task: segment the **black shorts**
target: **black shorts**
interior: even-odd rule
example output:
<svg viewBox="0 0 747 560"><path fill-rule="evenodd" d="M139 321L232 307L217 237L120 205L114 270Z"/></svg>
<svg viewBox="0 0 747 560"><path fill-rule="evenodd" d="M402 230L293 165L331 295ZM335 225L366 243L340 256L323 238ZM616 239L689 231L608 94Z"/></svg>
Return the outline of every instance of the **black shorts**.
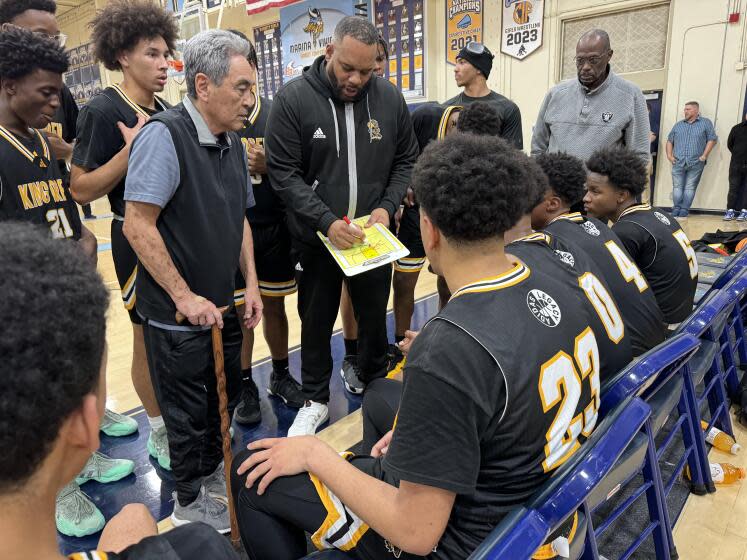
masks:
<svg viewBox="0 0 747 560"><path fill-rule="evenodd" d="M255 266L259 281L259 288L262 296L281 297L295 293L297 289L294 264L291 258L291 247L290 234L284 222L266 225L256 224L252 226ZM234 301L235 305L243 305L244 299L245 282L241 271L237 270L235 285Z"/></svg>
<svg viewBox="0 0 747 560"><path fill-rule="evenodd" d="M403 209L397 237L404 246L410 251L409 255L398 260L393 265L395 271L404 272L419 272L423 267L425 263L425 253L421 236L419 223L420 219L419 206L416 205L412 207L406 207Z"/></svg>
<svg viewBox="0 0 747 560"><path fill-rule="evenodd" d="M111 239L112 255L116 274L121 291L122 300L132 323L140 325L143 321L136 311L136 283L138 263L136 254L123 234L123 221L115 217L111 224Z"/></svg>

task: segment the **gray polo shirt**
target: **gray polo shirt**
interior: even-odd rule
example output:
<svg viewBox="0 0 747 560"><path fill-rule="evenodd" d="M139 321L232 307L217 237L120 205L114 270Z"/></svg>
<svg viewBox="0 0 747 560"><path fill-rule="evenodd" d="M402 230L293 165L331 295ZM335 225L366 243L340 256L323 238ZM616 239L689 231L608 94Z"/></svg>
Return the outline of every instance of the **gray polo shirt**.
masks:
<svg viewBox="0 0 747 560"><path fill-rule="evenodd" d="M125 188L124 200L148 203L164 208L173 196L180 182L180 173L179 164L171 135L166 125L160 122L154 122L145 127L138 135L138 141L134 146L130 156ZM211 133L202 116L189 98L185 95L183 103L195 126L200 144L216 145L220 143L220 139ZM255 201L249 172L247 172L247 209L255 206ZM243 150L245 164L248 170L247 151Z"/></svg>
<svg viewBox="0 0 747 560"><path fill-rule="evenodd" d="M636 153L646 162L650 160L649 121L646 101L639 87L621 78L610 69L607 79L597 89L589 90L576 79L563 82L552 88L545 96L533 132L531 154L536 155L547 152L566 152L585 161L599 148L623 146Z"/></svg>

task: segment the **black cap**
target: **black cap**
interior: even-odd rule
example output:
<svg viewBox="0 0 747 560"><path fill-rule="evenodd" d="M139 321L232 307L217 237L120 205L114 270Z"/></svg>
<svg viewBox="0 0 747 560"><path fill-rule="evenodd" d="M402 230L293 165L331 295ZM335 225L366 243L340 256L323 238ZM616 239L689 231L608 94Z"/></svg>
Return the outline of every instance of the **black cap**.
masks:
<svg viewBox="0 0 747 560"><path fill-rule="evenodd" d="M492 67L494 56L487 47L478 43L472 44L475 46L479 45L483 51L479 53L473 51L475 50L469 48L469 44L460 50L456 58L460 58L465 60L471 64L482 73L487 80L492 69Z"/></svg>

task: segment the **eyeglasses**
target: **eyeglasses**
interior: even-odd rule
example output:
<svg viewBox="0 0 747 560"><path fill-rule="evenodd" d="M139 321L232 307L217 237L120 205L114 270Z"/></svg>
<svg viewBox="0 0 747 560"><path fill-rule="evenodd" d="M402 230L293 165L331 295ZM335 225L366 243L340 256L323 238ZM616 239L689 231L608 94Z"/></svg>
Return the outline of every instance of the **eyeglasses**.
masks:
<svg viewBox="0 0 747 560"><path fill-rule="evenodd" d="M59 45L60 47L64 47L68 38L67 34L62 33L60 33L52 36L44 34L49 38L55 40Z"/></svg>
<svg viewBox="0 0 747 560"><path fill-rule="evenodd" d="M593 56L589 57L574 57L573 60L577 68L581 68L587 63L592 66L595 66L600 63L603 58L602 56Z"/></svg>
<svg viewBox="0 0 747 560"><path fill-rule="evenodd" d="M34 34L56 41L60 47L64 47L68 37L67 35L61 32L55 35L50 35L42 31L33 31ZM23 27L8 23L4 23L0 28L1 29L15 28L20 29L24 29Z"/></svg>

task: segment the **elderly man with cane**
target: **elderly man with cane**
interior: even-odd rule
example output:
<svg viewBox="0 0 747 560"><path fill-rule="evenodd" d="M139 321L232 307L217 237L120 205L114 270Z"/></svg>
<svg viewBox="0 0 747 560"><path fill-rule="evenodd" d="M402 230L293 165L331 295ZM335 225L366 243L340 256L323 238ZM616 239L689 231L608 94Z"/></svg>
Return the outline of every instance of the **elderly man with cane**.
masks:
<svg viewBox="0 0 747 560"><path fill-rule="evenodd" d="M233 301L235 272L238 264L246 280L246 305L243 320L247 328L254 328L261 320L262 306L255 270L251 230L244 213L254 202L245 151L235 131L242 127L252 105L256 73L247 60L250 43L227 31L209 30L192 37L184 50L187 93L182 103L152 117L137 136L131 149L125 195L127 205L124 232L142 264L136 287L136 309L144 320L145 342L149 366L169 437L171 464L176 483L175 503L171 521L177 526L201 520L223 533L230 529L225 473L221 445L229 459L228 422L239 397L241 330L235 311L224 312ZM224 369L225 387L218 376Z"/></svg>

